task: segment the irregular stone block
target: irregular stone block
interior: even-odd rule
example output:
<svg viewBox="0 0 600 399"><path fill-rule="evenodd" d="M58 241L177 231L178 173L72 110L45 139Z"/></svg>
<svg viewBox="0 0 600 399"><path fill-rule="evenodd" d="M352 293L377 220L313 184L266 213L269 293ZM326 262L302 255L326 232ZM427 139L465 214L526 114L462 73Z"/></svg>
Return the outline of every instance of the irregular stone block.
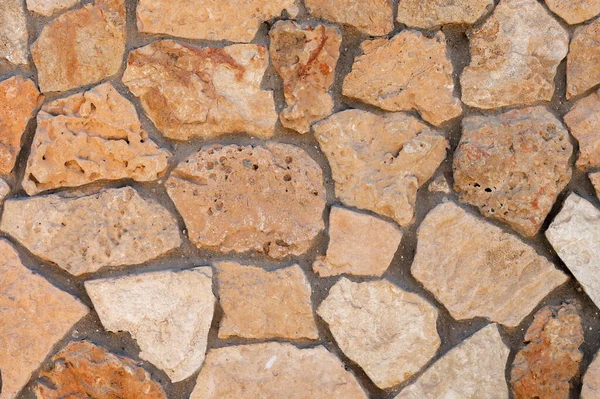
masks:
<svg viewBox="0 0 600 399"><path fill-rule="evenodd" d="M72 7L80 2L80 0L26 0L27 7L29 11L48 17L54 14L64 10Z"/></svg>
<svg viewBox="0 0 600 399"><path fill-rule="evenodd" d="M494 0L431 0L424 2L420 0L402 0L398 6L398 12L397 21L408 26L426 29L432 29L443 25L452 24L472 25L490 10L494 7Z"/></svg>
<svg viewBox="0 0 600 399"><path fill-rule="evenodd" d="M592 18L600 14L600 1L596 0L545 0L546 3L551 10L571 25L580 23Z"/></svg>
<svg viewBox="0 0 600 399"><path fill-rule="evenodd" d="M580 169L587 170L600 167L600 91L597 91L582 99L576 102L569 112L564 116L564 120L571 133L577 140L579 144L579 154L576 164Z"/></svg>
<svg viewBox="0 0 600 399"><path fill-rule="evenodd" d="M592 88L600 83L600 20L596 20L590 24L582 26L576 29L570 44L567 62L567 87L566 98L569 99L583 93Z"/></svg>
<svg viewBox="0 0 600 399"><path fill-rule="evenodd" d="M588 176L592 183L595 189L596 194L600 199L600 172L595 172L597 173L592 173L588 175Z"/></svg>
<svg viewBox="0 0 600 399"><path fill-rule="evenodd" d="M583 378L583 382L580 397L580 399L598 399L600 396L600 358L596 352L595 358L588 367Z"/></svg>
<svg viewBox="0 0 600 399"><path fill-rule="evenodd" d="M0 3L0 59L4 59L13 64L28 64L29 51L28 48L28 34L26 17L24 7L24 0L2 0Z"/></svg>
<svg viewBox="0 0 600 399"><path fill-rule="evenodd" d="M5 180L1 179L0 180L0 204L4 201L5 197L9 194L11 189L9 185Z"/></svg>
<svg viewBox="0 0 600 399"><path fill-rule="evenodd" d="M391 2L386 0L330 0L326 1L318 0L305 0L306 7L311 14L315 17L343 24L351 25L363 33L373 36L381 36L393 31L393 12Z"/></svg>
<svg viewBox="0 0 600 399"><path fill-rule="evenodd" d="M449 185L447 180L443 174L440 174L429 184L428 189L431 192L439 192L447 194L451 193L451 189Z"/></svg>

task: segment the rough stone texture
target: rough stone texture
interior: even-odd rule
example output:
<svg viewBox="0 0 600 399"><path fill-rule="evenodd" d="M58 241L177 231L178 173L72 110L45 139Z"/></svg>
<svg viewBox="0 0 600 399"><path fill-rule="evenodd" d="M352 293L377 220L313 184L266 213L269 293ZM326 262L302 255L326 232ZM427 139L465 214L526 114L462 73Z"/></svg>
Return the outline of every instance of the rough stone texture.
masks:
<svg viewBox="0 0 600 399"><path fill-rule="evenodd" d="M597 353L592 363L588 367L583 378L583 383L581 392L580 399L596 399L600 398L600 357Z"/></svg>
<svg viewBox="0 0 600 399"><path fill-rule="evenodd" d="M132 93L139 98L150 119L166 137L176 140L188 140L195 137L209 138L228 133L244 132L263 138L271 137L277 118L272 91L261 90L260 85L269 62L266 47L253 44L242 44L227 46L223 48L209 47L196 47L170 40L161 40L135 50L130 53L123 81Z"/></svg>
<svg viewBox="0 0 600 399"><path fill-rule="evenodd" d="M460 100L454 97L453 68L447 54L445 36L440 30L430 39L417 31L405 30L390 39L384 38L362 42L361 47L363 54L356 58L351 71L343 81L343 95L363 101L388 111L417 110L424 120L438 126L460 115L462 111Z"/></svg>
<svg viewBox="0 0 600 399"><path fill-rule="evenodd" d="M139 356L165 371L173 383L187 378L197 371L204 361L208 334L212 321L216 301L212 291L212 269L208 267L199 267L193 269L176 272L170 271L154 272L128 276L87 281L85 286L101 321L106 330L114 332L127 331L135 339L141 350Z"/></svg>
<svg viewBox="0 0 600 399"><path fill-rule="evenodd" d="M236 42L249 42L253 40L262 23L273 18L280 16L284 10L293 18L299 13L299 9L294 0L229 0L225 2L210 0L139 0L137 7L137 27L140 32L164 34L192 39L225 40Z"/></svg>
<svg viewBox="0 0 600 399"><path fill-rule="evenodd" d="M148 372L136 364L132 359L112 354L103 348L86 341L71 342L52 358L52 367L48 370L42 370L35 391L38 399L87 398L119 399L125 398L166 399L166 394L158 383L152 380Z"/></svg>
<svg viewBox="0 0 600 399"><path fill-rule="evenodd" d="M421 0L403 0L399 2L398 10L397 21L408 26L426 29L431 29L448 24L461 24L471 25L493 8L494 4L494 0L430 0L425 2Z"/></svg>
<svg viewBox="0 0 600 399"><path fill-rule="evenodd" d="M328 92L334 81L335 70L339 56L342 39L341 31L337 27L301 25L291 21L278 21L269 32L271 40L269 51L273 65L277 72L282 77L285 99L288 107L280 113L280 119L283 126L304 133L308 132L311 124L331 114L334 106L334 101Z"/></svg>
<svg viewBox="0 0 600 399"><path fill-rule="evenodd" d="M567 87L566 98L569 99L583 93L592 88L600 83L600 20L597 20L588 25L582 26L576 29L571 40L569 53L567 61Z"/></svg>
<svg viewBox="0 0 600 399"><path fill-rule="evenodd" d="M2 203L11 190L11 188L7 182L2 179L0 179L0 204L2 204Z"/></svg>
<svg viewBox="0 0 600 399"><path fill-rule="evenodd" d="M124 53L126 36L125 31L125 7L124 0L95 0L94 5L88 4L81 8L64 13L46 25L32 47L32 56L37 69L39 85L42 92L63 91L97 82L105 78L116 74L120 69Z"/></svg>
<svg viewBox="0 0 600 399"><path fill-rule="evenodd" d="M577 348L585 341L580 317L574 304L568 303L557 306L546 306L537 312L523 339L528 344L516 354L511 371L511 386L515 399L528 398L569 398L570 381L579 371L579 365L584 354Z"/></svg>
<svg viewBox="0 0 600 399"><path fill-rule="evenodd" d="M568 132L557 118L544 107L534 107L509 112L495 116L472 116L462 120L463 130L461 140L454 156L454 187L461 201L477 206L483 215L502 221L525 236L533 236L537 233L554 204L558 195L567 185L572 175L570 160L573 151Z"/></svg>
<svg viewBox="0 0 600 399"><path fill-rule="evenodd" d="M412 116L402 113L393 113L380 116L362 110L346 110L330 117L314 126L315 136L329 161L335 183L336 196L346 205L370 210L393 219L401 225L405 226L413 223L417 189L430 178L446 156L447 142L443 136L432 130Z"/></svg>
<svg viewBox="0 0 600 399"><path fill-rule="evenodd" d="M383 389L392 387L408 379L429 361L435 354L440 344L440 340L436 327L438 312L432 305L417 295L404 291L385 280L356 283L342 277L331 289L328 296L320 305L317 312L327 323L338 345L346 355L360 366L377 386Z"/></svg>
<svg viewBox="0 0 600 399"><path fill-rule="evenodd" d="M465 399L507 399L509 394L505 376L505 370L508 357L510 351L502 340L496 324L492 324L485 327L453 348L431 366L412 384L402 390L396 399L435 399L442 398Z"/></svg>
<svg viewBox="0 0 600 399"><path fill-rule="evenodd" d="M93 272L105 266L114 266L139 264L159 256L182 244L176 218L155 201L143 199L133 188L126 187L119 189L108 189L92 195L76 198L64 198L58 195L52 195L30 198L10 199L5 202L0 230L11 235L36 256L55 263L60 267L75 275Z"/></svg>
<svg viewBox="0 0 600 399"><path fill-rule="evenodd" d="M393 12L391 2L387 0L330 0L326 1L318 0L305 0L305 4L311 14L315 17L339 23L353 26L360 31L371 36L381 36L393 31Z"/></svg>
<svg viewBox="0 0 600 399"><path fill-rule="evenodd" d="M600 0L545 0L546 3L551 10L571 25L580 23L592 18L600 14Z"/></svg>
<svg viewBox="0 0 600 399"><path fill-rule="evenodd" d="M564 120L568 127L571 133L577 140L579 144L579 153L576 165L583 170L587 170L600 167L600 91L591 94L575 103L574 107L564 116Z"/></svg>
<svg viewBox="0 0 600 399"><path fill-rule="evenodd" d="M29 11L42 15L47 17L64 10L72 7L80 2L80 0L26 0L27 7Z"/></svg>
<svg viewBox="0 0 600 399"><path fill-rule="evenodd" d="M451 190L449 185L448 182L443 174L439 174L441 175L436 176L434 180L429 184L428 189L431 192L439 192L447 194L451 193Z"/></svg>
<svg viewBox="0 0 600 399"><path fill-rule="evenodd" d="M588 176L592 183L595 189L596 194L600 199L600 172L595 172L597 173L592 173L588 175Z"/></svg>
<svg viewBox="0 0 600 399"><path fill-rule="evenodd" d="M0 59L5 59L13 64L27 64L29 55L28 44L28 33L23 0L2 0L0 3Z"/></svg>
<svg viewBox="0 0 600 399"><path fill-rule="evenodd" d="M253 339L281 338L294 340L303 339L318 339L319 335L314 319L311 298L311 287L303 271L298 265L269 272L255 266L245 266L231 262L222 262L217 264L218 290L220 304L223 309L224 315L219 328L219 338L226 339L234 336Z"/></svg>
<svg viewBox="0 0 600 399"><path fill-rule="evenodd" d="M300 255L309 249L315 236L325 227L322 216L326 201L321 168L301 149L290 144L269 143L262 146L214 145L206 146L175 168L166 183L167 191L185 222L190 240L197 246L210 248L223 252L259 251L273 258L281 258L287 255Z"/></svg>
<svg viewBox="0 0 600 399"><path fill-rule="evenodd" d="M205 363L201 370L194 390L189 399L230 399L245 398L328 399L333 398L356 399L368 399L366 395L353 375L346 371L342 363L322 346L306 349L299 349L290 344L273 342L260 344L235 346L213 349L208 352Z"/></svg>
<svg viewBox="0 0 600 399"><path fill-rule="evenodd" d="M16 251L6 240L0 238L0 369L2 381L1 399L13 399L29 380L32 374L49 353L57 341L61 339L78 320L87 314L88 309L75 298L52 285L42 277L32 272L22 264Z"/></svg>
<svg viewBox="0 0 600 399"><path fill-rule="evenodd" d="M549 292L566 281L568 277L519 239L484 221L468 213L453 203L445 203L439 205L430 212L419 227L417 249L411 269L413 276L441 302L455 319L462 320L477 317L484 317L510 327L516 327Z"/></svg>
<svg viewBox="0 0 600 399"><path fill-rule="evenodd" d="M464 70L461 77L462 101L473 107L488 109L509 106L527 105L541 101L550 101L555 91L554 79L557 67L567 54L569 39L568 33L546 10L537 0L502 0L496 7L493 13L481 27L469 33L471 62Z"/></svg>
<svg viewBox="0 0 600 399"><path fill-rule="evenodd" d="M403 235L402 231L394 224L369 215L356 212L336 206L331 208L329 219L329 243L326 255L318 257L313 265L313 270L322 277L334 276L345 273L358 276L381 276L388 268L397 250Z"/></svg>

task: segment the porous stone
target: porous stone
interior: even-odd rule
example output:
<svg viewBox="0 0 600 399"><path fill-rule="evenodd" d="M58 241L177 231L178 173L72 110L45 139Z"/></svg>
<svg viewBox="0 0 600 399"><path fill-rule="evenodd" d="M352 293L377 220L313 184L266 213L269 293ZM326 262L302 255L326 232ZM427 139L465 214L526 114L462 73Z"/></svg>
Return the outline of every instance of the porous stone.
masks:
<svg viewBox="0 0 600 399"><path fill-rule="evenodd" d="M576 102L573 108L564 116L564 120L571 133L577 140L579 144L579 154L576 164L580 169L587 170L600 167L600 91L597 91L582 99Z"/></svg>
<svg viewBox="0 0 600 399"><path fill-rule="evenodd" d="M52 364L49 370L42 370L34 389L38 399L85 398L98 398L113 399L126 398L167 399L166 395L160 384L152 380L148 372L141 368L132 359L110 353L105 349L85 340L76 342L71 342L52 358Z"/></svg>
<svg viewBox="0 0 600 399"><path fill-rule="evenodd" d="M381 116L361 110L346 110L332 116L314 126L315 136L329 161L335 185L336 196L346 205L366 209L393 219L401 225L406 226L413 223L417 189L428 180L445 158L448 144L442 135L432 130L415 118L405 113L389 113Z"/></svg>
<svg viewBox="0 0 600 399"><path fill-rule="evenodd" d="M596 399L600 398L600 356L596 353L595 357L591 364L588 367L583 378L583 382L582 387L580 398L583 399Z"/></svg>
<svg viewBox="0 0 600 399"><path fill-rule="evenodd" d="M558 65L567 54L569 39L568 33L547 11L537 0L501 0L492 14L481 27L469 33L471 62L461 74L462 101L470 106L485 109L532 104L538 102L551 100L555 89L554 79Z"/></svg>
<svg viewBox="0 0 600 399"><path fill-rule="evenodd" d="M569 398L570 381L579 371L579 365L584 354L578 348L584 341L581 319L573 302L558 306L546 306L536 313L533 321L526 333L524 339L527 345L518 352L513 363L511 373L511 387L515 399L528 398Z"/></svg>
<svg viewBox="0 0 600 399"><path fill-rule="evenodd" d="M40 276L32 272L23 265L15 249L5 239L0 239L0 349L1 399L13 399L29 380L32 374L40 365L55 345L77 321L88 313L88 308L71 295L58 289Z"/></svg>
<svg viewBox="0 0 600 399"><path fill-rule="evenodd" d="M600 14L600 0L545 0L546 3L551 10L571 25L580 23L592 18Z"/></svg>
<svg viewBox="0 0 600 399"><path fill-rule="evenodd" d="M0 204L3 202L6 197L10 192L11 189L9 185L5 180L1 179L0 180Z"/></svg>
<svg viewBox="0 0 600 399"><path fill-rule="evenodd" d="M280 114L280 119L283 126L305 134L309 131L311 124L331 114L334 106L333 99L328 92L334 80L335 71L340 52L340 47L342 39L341 31L337 28L323 25L301 25L292 21L278 21L269 32L271 41L269 49L273 65L277 72L282 77L285 99L288 106Z"/></svg>
<svg viewBox="0 0 600 399"><path fill-rule="evenodd" d="M74 275L94 272L105 266L115 266L139 264L157 257L182 244L176 218L155 201L142 198L133 188L126 187L119 189L108 189L96 194L73 198L66 198L59 195L52 195L29 198L8 199L4 205L4 211L0 225L0 230L11 235L30 251L44 260L50 261Z"/></svg>
<svg viewBox="0 0 600 399"><path fill-rule="evenodd" d="M381 36L393 31L393 12L391 2L387 0L330 0L326 1L318 0L305 0L306 7L311 14L315 17L343 24L351 25L363 33L373 36Z"/></svg>
<svg viewBox="0 0 600 399"><path fill-rule="evenodd" d="M600 83L600 20L596 20L590 24L577 28L574 33L570 44L567 62L567 87L566 98L569 99L583 93L592 88Z"/></svg>
<svg viewBox="0 0 600 399"><path fill-rule="evenodd" d="M217 264L218 290L219 300L224 313L218 332L219 338L226 339L234 336L253 339L263 339L278 338L294 340L303 339L317 339L319 336L313 315L311 297L311 287L303 271L298 265L270 272L254 266L245 266L231 262L222 262Z"/></svg>
<svg viewBox="0 0 600 399"><path fill-rule="evenodd" d="M320 305L317 312L327 323L336 341L346 356L358 364L378 387L384 389L392 387L408 379L428 362L435 354L440 344L436 326L438 312L434 307L418 295L404 291L385 280L356 283L342 277L331 289L328 296Z"/></svg>
<svg viewBox="0 0 600 399"><path fill-rule="evenodd" d="M309 249L315 236L324 228L323 215L326 200L321 169L304 150L291 145L276 143L268 143L263 146L215 145L205 146L175 168L166 183L167 191L185 222L190 240L199 248L209 248L223 252L237 252L256 251L274 258L281 258L290 255L300 255Z"/></svg>
<svg viewBox="0 0 600 399"><path fill-rule="evenodd" d="M72 7L80 2L80 0L26 0L27 7L29 11L48 17L54 14L64 10Z"/></svg>
<svg viewBox="0 0 600 399"><path fill-rule="evenodd" d="M568 132L557 118L543 106L516 110L494 116L473 116L463 119L463 133L454 157L454 187L461 201L477 206L483 215L502 221L525 236L533 236L537 233L554 204L558 195L567 185L572 175L570 160L573 151Z"/></svg>
<svg viewBox="0 0 600 399"><path fill-rule="evenodd" d="M271 137L277 118L272 91L261 90L260 85L268 64L267 50L264 46L252 44L237 44L222 48L210 47L197 47L169 40L161 40L135 50L129 54L128 63L122 81L133 94L139 98L148 116L165 137L176 140L188 140L195 137L209 138L228 133L244 132L263 138Z"/></svg>
<svg viewBox="0 0 600 399"><path fill-rule="evenodd" d="M448 202L437 206L427 214L418 231L418 242L415 256L411 269L413 276L443 304L455 319L462 320L477 317L483 317L510 327L516 327L549 292L566 281L568 277L545 258L541 256L518 238L466 212L455 204Z"/></svg>
<svg viewBox="0 0 600 399"><path fill-rule="evenodd" d="M505 374L506 364L510 350L503 342L496 324L491 324L478 331L445 354L431 366L412 384L402 390L396 399L434 399L443 398L464 399L507 399L509 394Z"/></svg>
<svg viewBox="0 0 600 399"><path fill-rule="evenodd" d="M120 68L124 54L126 37L125 28L126 13L124 0L95 0L94 4L87 4L82 8L64 13L51 22L45 25L31 49L34 62L37 68L39 85L42 92L64 91L91 84L116 74Z"/></svg>
<svg viewBox="0 0 600 399"><path fill-rule="evenodd" d="M323 277L333 276L345 273L358 276L381 276L388 268L397 250L403 235L402 231L394 224L369 215L356 212L336 206L331 208L329 219L329 241L326 256L320 256L313 264L313 270Z"/></svg>
<svg viewBox="0 0 600 399"><path fill-rule="evenodd" d="M454 96L453 68L446 51L446 42L444 34L439 30L431 39L417 31L405 30L390 39L384 38L366 41L361 44L362 55L355 59L352 70L343 81L343 95L363 101L389 111L416 110L424 120L435 125L440 125L462 114L461 101Z"/></svg>
<svg viewBox="0 0 600 399"><path fill-rule="evenodd" d="M29 55L28 44L28 35L27 24L24 7L24 0L2 0L0 3L0 59L4 59L13 64L27 64Z"/></svg>
<svg viewBox="0 0 600 399"><path fill-rule="evenodd" d="M190 270L154 272L135 275L86 281L85 288L105 329L112 332L127 331L135 339L141 350L139 356L165 371L173 383L189 377L201 367L205 357L208 334L212 321L216 301L212 291L212 269L208 267L199 267Z"/></svg>
<svg viewBox="0 0 600 399"><path fill-rule="evenodd" d="M353 375L345 370L344 366L336 357L321 346L305 349L299 349L290 344L272 342L259 344L234 346L212 349L208 352L205 363L199 375L190 399L236 399L242 397L252 398L325 399L335 398L354 399L367 399L367 396Z"/></svg>
<svg viewBox="0 0 600 399"><path fill-rule="evenodd" d="M300 12L295 0L229 0L225 2L216 2L212 0L140 0L137 6L137 27L140 32L164 34L191 39L226 40L237 42L248 42L252 41L263 22L280 16L284 10L293 18Z"/></svg>
<svg viewBox="0 0 600 399"><path fill-rule="evenodd" d="M401 0L398 7L397 21L408 26L426 29L431 29L448 24L454 24L471 25L493 8L494 4L494 0L431 0L424 2L420 0Z"/></svg>
<svg viewBox="0 0 600 399"><path fill-rule="evenodd" d="M436 176L434 180L429 184L428 189L431 192L439 192L447 194L449 194L451 191L450 187L447 180L443 174L439 174L441 175Z"/></svg>

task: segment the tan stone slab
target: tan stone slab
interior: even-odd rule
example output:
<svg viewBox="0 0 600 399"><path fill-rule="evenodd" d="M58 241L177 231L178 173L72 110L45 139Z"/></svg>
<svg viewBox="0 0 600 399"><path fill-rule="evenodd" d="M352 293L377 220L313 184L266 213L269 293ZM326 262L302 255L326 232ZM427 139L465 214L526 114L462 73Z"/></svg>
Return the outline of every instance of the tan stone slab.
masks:
<svg viewBox="0 0 600 399"><path fill-rule="evenodd" d="M430 0L426 1L418 0L401 0L398 6L397 21L408 26L426 29L432 29L443 25L452 24L471 25L490 11L494 6L494 0Z"/></svg>
<svg viewBox="0 0 600 399"><path fill-rule="evenodd" d="M546 3L551 10L571 25L580 23L592 18L600 14L600 0L545 0Z"/></svg>
<svg viewBox="0 0 600 399"><path fill-rule="evenodd" d="M567 62L567 87L566 98L569 99L583 93L597 85L600 84L600 20L596 20L588 25L582 26L576 29L570 44Z"/></svg>
<svg viewBox="0 0 600 399"><path fill-rule="evenodd" d="M65 10L72 7L80 2L80 0L26 0L27 7L29 11L48 17L54 14Z"/></svg>
<svg viewBox="0 0 600 399"><path fill-rule="evenodd" d="M0 59L4 59L13 64L28 64L29 51L28 48L28 34L26 17L24 7L24 0L2 0L0 3Z"/></svg>
<svg viewBox="0 0 600 399"><path fill-rule="evenodd" d="M306 7L313 16L342 24L345 24L353 26L360 31L371 36L381 36L393 31L393 12L391 2L387 0L305 0Z"/></svg>
<svg viewBox="0 0 600 399"><path fill-rule="evenodd" d="M580 399L600 399L600 356L596 353L595 357L591 364L588 367L583 377L583 381L580 397Z"/></svg>
<svg viewBox="0 0 600 399"><path fill-rule="evenodd" d="M595 172L597 173L592 173L588 175L588 176L592 183L595 189L596 194L600 199L600 172Z"/></svg>
<svg viewBox="0 0 600 399"><path fill-rule="evenodd" d="M582 99L576 102L569 112L564 116L564 120L571 133L577 140L579 144L579 154L576 164L580 169L587 170L600 167L600 91L597 91Z"/></svg>

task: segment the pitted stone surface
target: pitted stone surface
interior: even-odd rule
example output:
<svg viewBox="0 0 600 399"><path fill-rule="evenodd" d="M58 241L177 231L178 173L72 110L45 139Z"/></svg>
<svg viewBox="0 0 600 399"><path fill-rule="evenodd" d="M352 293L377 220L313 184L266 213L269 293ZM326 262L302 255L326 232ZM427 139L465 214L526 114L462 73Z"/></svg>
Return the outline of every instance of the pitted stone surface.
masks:
<svg viewBox="0 0 600 399"><path fill-rule="evenodd" d="M590 24L582 26L576 29L570 44L569 53L567 63L567 89L566 98L569 99L583 93L592 88L600 83L600 20L596 20Z"/></svg>
<svg viewBox="0 0 600 399"><path fill-rule="evenodd" d="M418 0L400 0L398 7L398 12L397 21L408 26L426 29L431 29L448 24L456 24L471 25L493 8L494 4L494 0L430 0L426 1Z"/></svg>
<svg viewBox="0 0 600 399"><path fill-rule="evenodd" d="M592 18L600 14L600 0L545 0L546 3L551 10L562 18L571 25L580 23Z"/></svg>
<svg viewBox="0 0 600 399"><path fill-rule="evenodd" d="M54 14L72 7L80 2L80 0L26 0L27 7L29 11L45 16L51 16Z"/></svg>
<svg viewBox="0 0 600 399"><path fill-rule="evenodd" d="M0 59L4 59L13 64L27 64L29 55L28 44L28 32L23 0L2 0L0 3Z"/></svg>
<svg viewBox="0 0 600 399"><path fill-rule="evenodd" d="M600 398L600 356L596 353L595 357L591 364L588 367L583 378L583 384L580 399L596 399Z"/></svg>
<svg viewBox="0 0 600 399"><path fill-rule="evenodd" d="M576 165L581 169L586 170L600 167L600 92L598 91L576 102L569 112L564 116L564 120L572 135L577 139L579 146L579 152Z"/></svg>
<svg viewBox="0 0 600 399"><path fill-rule="evenodd" d="M305 0L306 7L313 16L342 24L347 24L353 26L360 31L371 36L381 36L393 31L393 13L391 1L385 0Z"/></svg>

